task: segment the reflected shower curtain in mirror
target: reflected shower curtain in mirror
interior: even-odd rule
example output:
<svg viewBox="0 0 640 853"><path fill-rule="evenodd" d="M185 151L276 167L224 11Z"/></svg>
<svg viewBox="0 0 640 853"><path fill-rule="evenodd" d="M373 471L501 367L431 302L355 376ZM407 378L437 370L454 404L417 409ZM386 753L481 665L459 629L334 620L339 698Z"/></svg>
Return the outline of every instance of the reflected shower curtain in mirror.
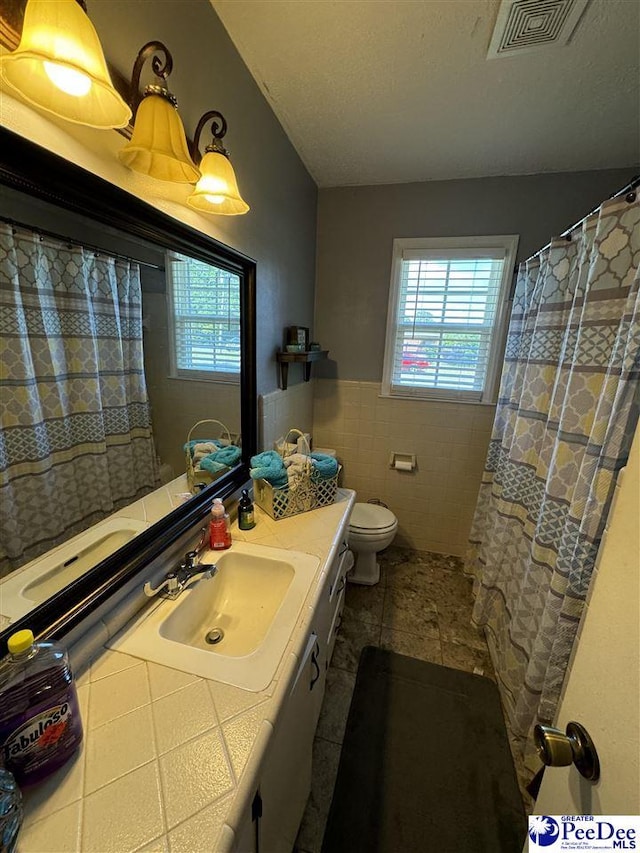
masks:
<svg viewBox="0 0 640 853"><path fill-rule="evenodd" d="M640 205L633 195L605 202L598 212L588 217L567 239L560 239L519 267L497 412L471 533L467 571L475 577L474 622L485 629L512 730L523 752L533 723L553 720L574 640L585 603L619 470L625 465L638 416L640 356Z"/></svg>
<svg viewBox="0 0 640 853"><path fill-rule="evenodd" d="M159 484L143 365L140 274L138 264L54 240L0 222L0 394L0 577L152 490Z"/></svg>

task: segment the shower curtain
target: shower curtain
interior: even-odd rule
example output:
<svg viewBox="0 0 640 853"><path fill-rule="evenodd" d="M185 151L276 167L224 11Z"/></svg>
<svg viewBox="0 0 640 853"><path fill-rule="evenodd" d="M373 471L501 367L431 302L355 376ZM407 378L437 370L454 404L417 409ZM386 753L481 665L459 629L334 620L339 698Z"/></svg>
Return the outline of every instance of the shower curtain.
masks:
<svg viewBox="0 0 640 853"><path fill-rule="evenodd" d="M152 490L159 484L143 365L140 274L138 265L0 223L0 577Z"/></svg>
<svg viewBox="0 0 640 853"><path fill-rule="evenodd" d="M530 730L535 722L552 722L594 569L618 472L625 465L637 420L640 367L640 203L634 193L606 202L565 239L559 239L519 267L497 411L471 533L467 571L474 576L474 623L485 628L511 729L523 753L531 754Z"/></svg>

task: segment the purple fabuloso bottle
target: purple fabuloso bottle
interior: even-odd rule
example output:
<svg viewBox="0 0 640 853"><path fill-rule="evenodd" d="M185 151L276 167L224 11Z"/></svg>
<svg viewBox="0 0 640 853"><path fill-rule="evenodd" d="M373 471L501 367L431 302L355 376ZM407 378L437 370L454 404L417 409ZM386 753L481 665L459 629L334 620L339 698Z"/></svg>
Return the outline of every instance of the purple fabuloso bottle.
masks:
<svg viewBox="0 0 640 853"><path fill-rule="evenodd" d="M32 631L24 630L13 634L8 641L9 655L0 662L0 747L2 751L0 761L12 772L19 784L25 785L37 782L58 768L68 760L80 745L83 733L75 685L65 650L51 643L35 643Z"/></svg>

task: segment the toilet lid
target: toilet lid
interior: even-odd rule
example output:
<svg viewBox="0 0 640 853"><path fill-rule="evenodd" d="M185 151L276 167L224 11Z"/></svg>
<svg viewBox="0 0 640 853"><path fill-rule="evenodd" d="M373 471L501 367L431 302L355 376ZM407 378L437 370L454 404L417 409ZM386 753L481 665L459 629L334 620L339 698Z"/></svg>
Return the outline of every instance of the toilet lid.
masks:
<svg viewBox="0 0 640 853"><path fill-rule="evenodd" d="M355 530L381 530L386 529L394 525L397 521L395 515L389 509L375 504L363 503L356 503L353 509L350 522L350 527Z"/></svg>

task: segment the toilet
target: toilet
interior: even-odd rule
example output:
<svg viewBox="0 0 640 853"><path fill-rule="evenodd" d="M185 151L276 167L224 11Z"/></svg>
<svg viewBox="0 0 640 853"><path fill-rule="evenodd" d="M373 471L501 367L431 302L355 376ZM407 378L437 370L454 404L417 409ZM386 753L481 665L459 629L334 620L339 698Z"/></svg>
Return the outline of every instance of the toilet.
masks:
<svg viewBox="0 0 640 853"><path fill-rule="evenodd" d="M377 554L391 544L397 532L398 522L393 512L387 508L375 504L365 503L356 503L353 509L349 526L349 532L348 537L349 545L355 556L355 565L352 571L348 576L349 581L357 584L372 585L378 583L380 576L380 567L376 559Z"/></svg>

